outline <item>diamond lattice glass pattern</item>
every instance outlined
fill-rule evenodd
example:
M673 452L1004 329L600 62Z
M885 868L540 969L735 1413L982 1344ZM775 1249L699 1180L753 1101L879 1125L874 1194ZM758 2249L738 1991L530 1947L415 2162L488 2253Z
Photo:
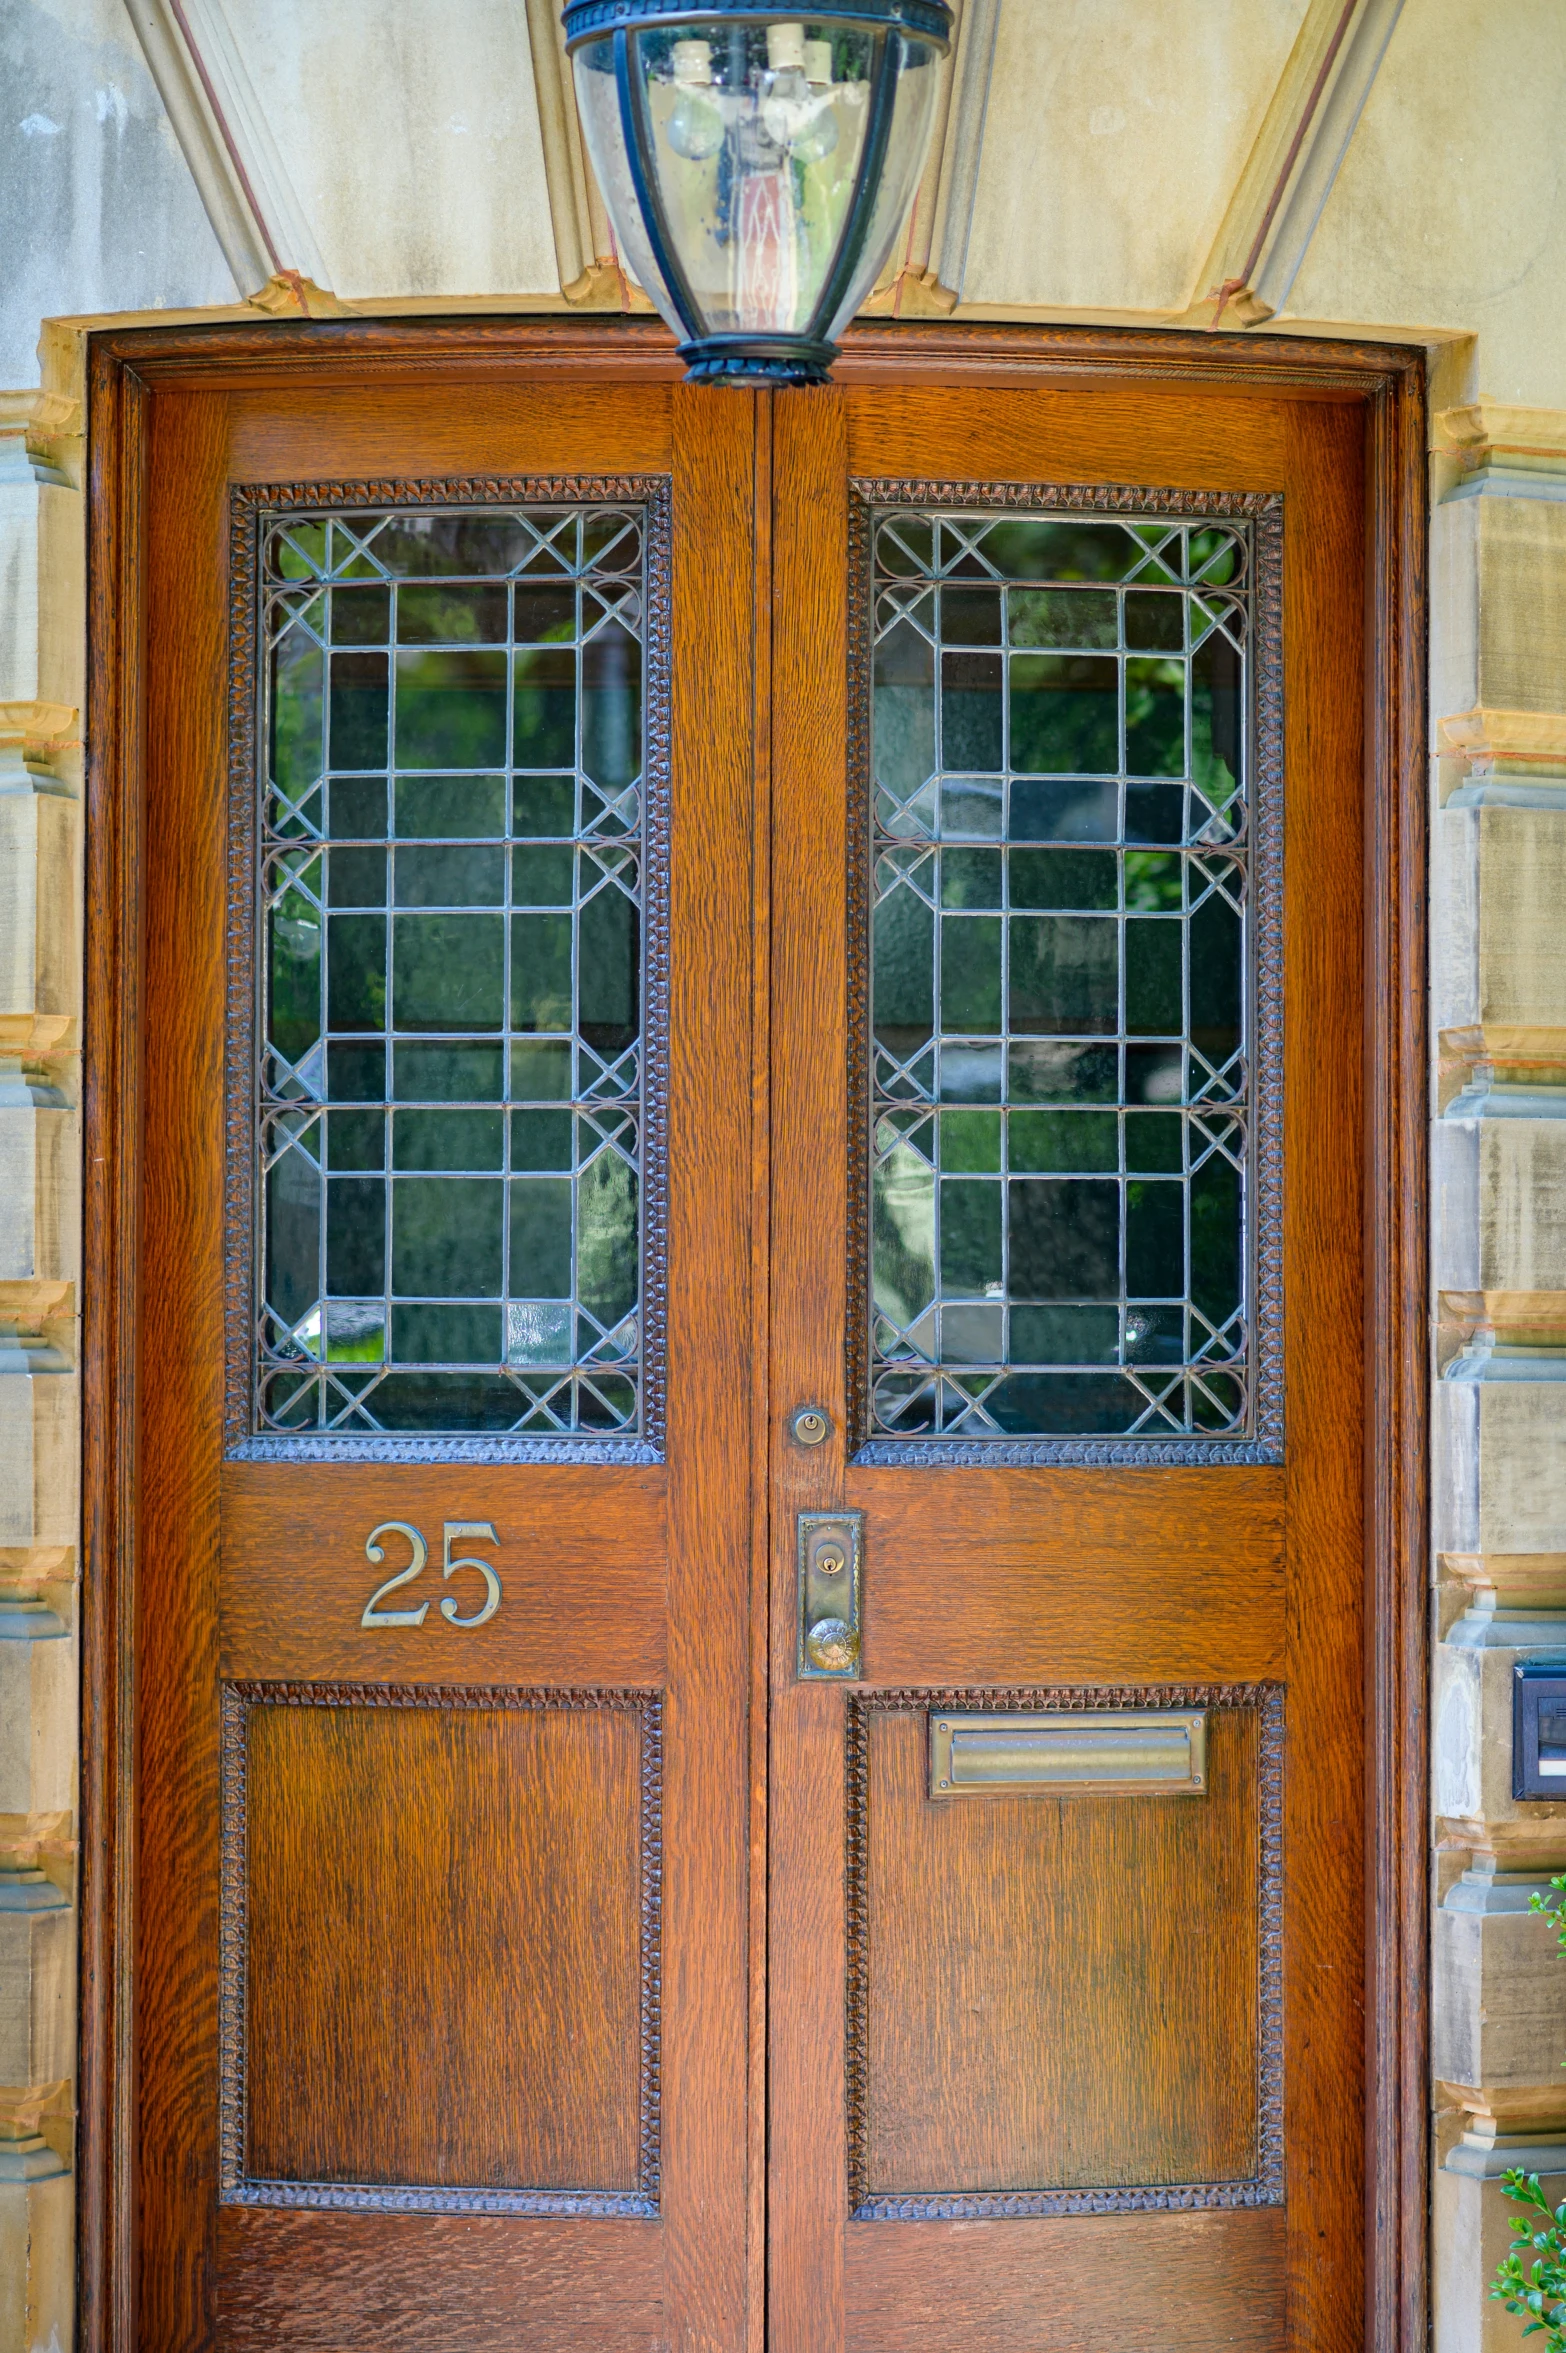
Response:
M260 1093L261 1259L257 1426L263 1433L625 1435L638 1432L641 1380L643 517L636 509L593 506L296 516L267 525L263 555L268 755L260 839L265 966Z
M1250 1175L1247 781L1249 525L1010 513L880 512L873 526L870 1434L972 1440L1241 1437L1249 1428L1247 1199Z

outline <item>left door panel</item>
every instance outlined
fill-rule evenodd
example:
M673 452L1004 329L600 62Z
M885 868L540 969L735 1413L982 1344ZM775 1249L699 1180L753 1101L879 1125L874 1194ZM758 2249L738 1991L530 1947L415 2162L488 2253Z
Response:
M146 478L138 1453L136 1980L139 2341L150 2347L452 2343L548 2349L745 2340L749 1632L743 1577L720 1589L709 1564L748 1557L749 883L752 402L696 402L666 382L530 381L523 362L504 379L189 390L165 378L151 399ZM700 612L701 668L678 660L683 615Z

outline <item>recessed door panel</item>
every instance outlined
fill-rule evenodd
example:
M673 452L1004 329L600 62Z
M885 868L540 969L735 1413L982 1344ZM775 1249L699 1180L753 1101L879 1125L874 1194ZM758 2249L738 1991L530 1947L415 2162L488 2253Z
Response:
M849 2207L855 2218L990 2216L1256 2202L1276 2195L1281 2136L1281 1980L1277 1947L1280 1695L1228 1688L1213 1692L867 1693L849 1706ZM1195 1783L1155 1794L1093 1786L1159 1761L1154 1732L1173 1702L1197 1704L1204 1735ZM1054 1786L1026 1783L1031 1760L1011 1726L1042 1710L1068 1749ZM943 1803L932 1754L951 1756L950 1719L971 1747L987 1737L992 1752L956 1803ZM1114 1715L1094 1758L1094 1718Z
M241 2201L377 2211L655 2212L658 2196L657 2036L660 1987L660 1721L656 1697L251 1683L224 1686L225 1752L224 2195Z

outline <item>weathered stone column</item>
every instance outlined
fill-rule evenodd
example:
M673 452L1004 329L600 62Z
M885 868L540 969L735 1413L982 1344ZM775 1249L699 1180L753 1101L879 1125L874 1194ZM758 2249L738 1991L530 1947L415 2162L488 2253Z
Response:
M77 1570L78 1553L77 1288L79 1273L80 812L83 597L80 406L69 396L43 392L0 396L0 1648L0 2353L70 2346L74 2297L73 2166L76 2014Z
M1432 543L1432 725L1438 807L1433 846L1433 1029L1438 1040L1432 1250L1435 1297L1433 1803L1436 1852L1432 2063L1436 2103L1434 2290L1437 2353L1512 2353L1520 2327L1488 2294L1495 2267L1511 2242L1501 2176L1512 2165L1538 2172L1555 2199L1566 2198L1566 1960L1529 1898L1566 1866L1566 1805L1512 1798L1512 1674L1519 1659L1566 1652L1566 414L1477 406L1438 417Z

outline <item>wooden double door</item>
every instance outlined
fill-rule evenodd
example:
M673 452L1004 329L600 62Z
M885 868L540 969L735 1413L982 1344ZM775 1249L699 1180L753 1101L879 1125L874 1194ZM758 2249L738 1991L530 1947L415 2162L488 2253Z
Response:
M879 380L784 395L680 387L653 351L618 379L520 338L499 366L311 350L267 368L169 372L147 393L142 757L134 2020L135 2340L154 2353L206 2345L790 2353L1349 2346L1362 2313L1361 414L1352 400L1132 382Z

